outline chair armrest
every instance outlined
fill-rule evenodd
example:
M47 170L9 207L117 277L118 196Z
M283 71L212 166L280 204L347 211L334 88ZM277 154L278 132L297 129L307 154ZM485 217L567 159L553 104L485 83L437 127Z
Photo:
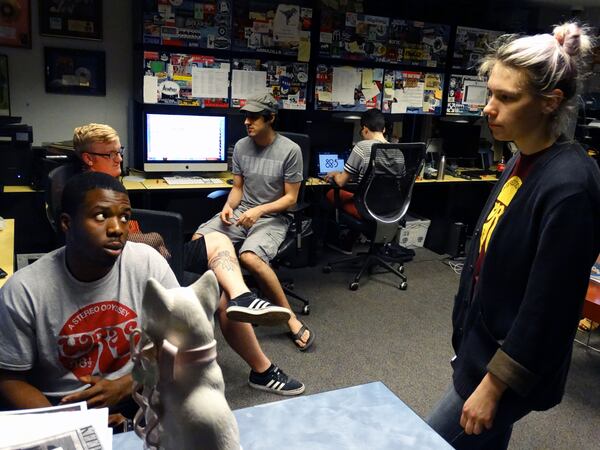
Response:
M287 210L287 212L294 214L304 211L310 206L310 203L306 202L301 202L303 203L298 203L292 207Z

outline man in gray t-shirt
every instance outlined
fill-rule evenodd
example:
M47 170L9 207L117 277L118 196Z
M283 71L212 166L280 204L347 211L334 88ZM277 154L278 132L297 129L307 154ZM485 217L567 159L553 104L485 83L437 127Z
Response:
M292 310L275 273L268 264L276 254L287 233L290 221L285 211L296 204L303 172L302 154L299 146L273 129L277 111L277 102L270 94L263 94L249 99L241 109L246 112L245 124L249 135L238 141L234 147L233 160L233 187L221 212L198 228L196 236L218 231L228 236L234 244L240 245L239 258L242 265L250 271L259 284L263 292L273 303ZM314 335L293 314L287 323L294 341L301 350L305 350L314 342Z
M45 407L52 403L86 401L90 407L115 407L129 400L132 386L129 337L134 329L140 326L141 300L147 279L152 276L167 288L178 287L177 280L166 261L158 252L145 244L127 243L131 207L127 193L121 183L111 176L103 173L90 173L76 176L67 183L63 197L60 225L65 234L66 245L14 274L0 291L0 397L13 409Z

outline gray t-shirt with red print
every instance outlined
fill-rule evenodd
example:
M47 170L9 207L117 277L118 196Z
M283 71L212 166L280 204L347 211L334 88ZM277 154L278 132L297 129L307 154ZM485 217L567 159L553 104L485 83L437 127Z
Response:
M140 317L143 294L147 280L152 276L167 288L177 287L178 283L166 260L147 244L128 242L110 272L102 278L93 282L81 282L75 279L66 267L64 247L47 254L34 263L16 272L0 291L0 368L12 371L30 371L32 384L49 397L60 397L85 388L77 378L86 375L96 375L110 379L119 378L131 371L129 336L134 329L141 327Z

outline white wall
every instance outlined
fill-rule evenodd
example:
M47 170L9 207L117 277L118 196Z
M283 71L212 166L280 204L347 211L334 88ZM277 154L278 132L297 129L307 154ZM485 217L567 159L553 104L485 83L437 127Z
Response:
M132 95L133 35L131 28L131 2L127 0L103 0L103 41L98 41L39 36L38 1L34 0L30 3L32 7L32 49L1 47L0 52L8 55L10 88L11 115L22 117L22 122L33 127L34 146L46 142L71 139L74 127L91 122L106 123L114 127L120 135L122 144L128 146L128 109ZM106 97L54 94L46 94L44 86L44 46L52 47L102 50L106 51Z

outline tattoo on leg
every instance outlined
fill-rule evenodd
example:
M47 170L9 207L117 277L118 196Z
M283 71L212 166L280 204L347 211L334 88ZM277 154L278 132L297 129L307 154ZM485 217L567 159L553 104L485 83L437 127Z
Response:
M235 271L236 269L240 270L238 261L236 257L231 255L229 251L225 250L220 252L210 260L209 264L209 268L213 270L217 269L217 268L228 271Z

